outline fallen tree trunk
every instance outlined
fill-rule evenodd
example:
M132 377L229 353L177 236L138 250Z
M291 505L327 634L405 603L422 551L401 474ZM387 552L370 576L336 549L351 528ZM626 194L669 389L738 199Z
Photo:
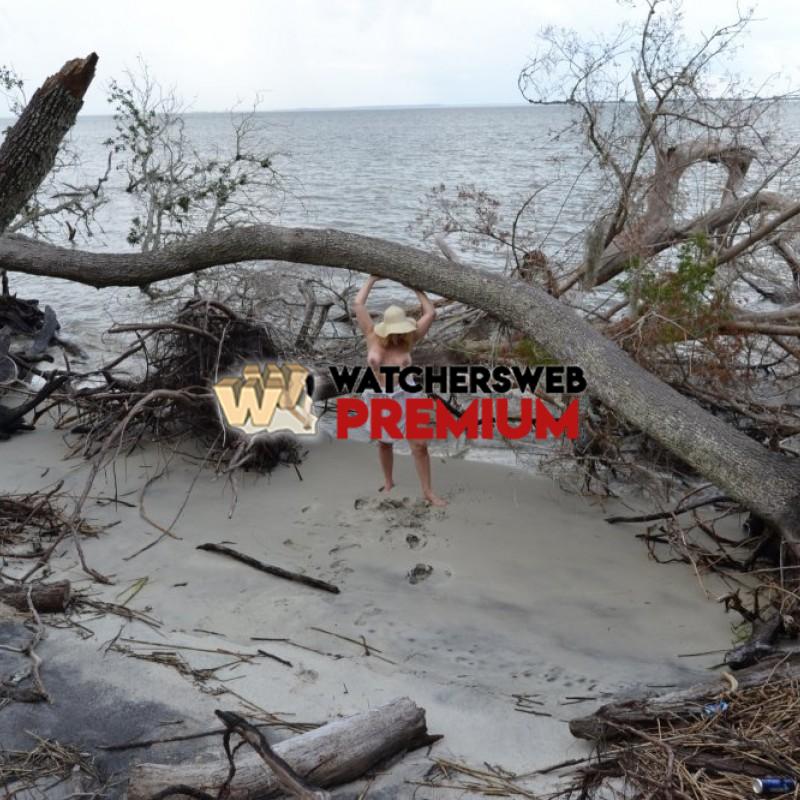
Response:
M332 722L274 745L272 750L297 773L311 781L317 786L330 787L353 781L378 764L398 754L430 742L431 738L427 733L424 710L407 698L401 698L383 706ZM229 765L226 757L215 761L197 762L176 765L138 764L131 769L128 786L128 800L147 800L173 786L186 786L215 796L228 777ZM255 752L248 751L237 758L236 773L227 796L228 800L254 800L280 790L281 784Z
M48 584L38 583L31 586L23 585L0 585L0 602L21 611L29 611L28 594L30 589L30 598L36 611L43 613L54 613L66 611L71 599L71 585L69 581L65 580Z
M16 123L10 129L0 147L0 232L2 232L31 198L54 165L59 146L68 130L72 127L83 104L83 98L94 76L98 56L93 52L87 58L70 60L56 73L48 78L31 98Z
M714 702L724 693L734 691L728 680L719 677L686 688L659 695L618 701L604 705L590 715L572 720L569 724L570 732L577 738L593 740L607 740L628 736L630 728L655 726L659 720L682 719L701 716L705 705ZM736 673L737 690L764 684L768 679L773 684L783 680L796 680L800 675L800 657L795 656L782 661L772 659Z
M535 286L444 259L421 250L380 239L339 231L262 225L203 234L156 252L129 254L94 253L58 247L16 236L0 237L0 268L31 274L63 278L98 287L143 285L220 265L246 261L275 260L357 270L396 280L414 288L425 289L484 310L539 342L555 359L582 366L593 395L690 465L735 500L776 525L800 560L800 461L771 451L694 403L639 366L618 347L552 296Z

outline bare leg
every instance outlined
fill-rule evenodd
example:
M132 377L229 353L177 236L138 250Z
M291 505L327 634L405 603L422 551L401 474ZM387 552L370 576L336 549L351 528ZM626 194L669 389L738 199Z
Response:
M378 442L379 456L380 462L384 477L384 484L379 490L389 492L394 486L393 477L393 445L390 443Z
M433 492L431 481L431 467L430 458L427 445L423 443L411 441L409 443L414 457L415 465L422 489L423 495L432 505L440 507L446 506L447 502Z

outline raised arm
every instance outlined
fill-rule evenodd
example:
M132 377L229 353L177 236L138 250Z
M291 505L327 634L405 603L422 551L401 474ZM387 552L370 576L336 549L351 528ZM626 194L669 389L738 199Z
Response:
M424 292L420 290L414 290L420 302L422 309L422 314L417 323L417 327L414 338L418 341L426 335L432 324L435 318L436 314L435 308L432 302Z
M352 307L362 333L366 336L372 333L374 326L370 315L366 308L366 302L372 288L378 279L376 276L370 275L358 292L352 303Z

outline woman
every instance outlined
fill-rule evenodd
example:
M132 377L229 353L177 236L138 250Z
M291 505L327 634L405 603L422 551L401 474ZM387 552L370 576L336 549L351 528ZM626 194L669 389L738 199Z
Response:
M387 307L382 321L374 325L365 304L372 288L379 279L371 275L354 298L353 307L358 322L367 342L367 362L383 386L383 376L378 369L383 366L393 366L406 367L411 365L411 348L425 336L435 318L435 307L424 292L414 289L422 307L422 314L418 322L406 316L402 308L395 305ZM431 464L427 445L424 441L408 440L412 453L424 496L433 506L446 506L447 502L433 492L431 482ZM393 441L378 441L379 455L385 483L380 489L387 492L393 488ZM403 395L402 391L398 391L395 395Z

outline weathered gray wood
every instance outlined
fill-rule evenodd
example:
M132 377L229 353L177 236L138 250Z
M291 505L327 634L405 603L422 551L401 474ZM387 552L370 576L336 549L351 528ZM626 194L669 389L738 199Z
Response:
M330 229L288 228L263 225L202 234L163 250L134 254L93 253L58 247L14 236L0 237L0 268L32 274L59 277L99 287L143 285L215 266L245 261L276 260L352 269L396 280L415 288L425 289L484 310L536 340L551 355L562 362L580 364L594 396L677 455L732 498L777 526L800 560L800 462L774 452L683 396L638 364L584 320L540 288L430 254L419 249L379 239Z
M39 583L31 585L31 599L36 610L42 613L52 613L65 611L71 599L71 585L69 581L64 580L48 584ZM28 585L0 585L0 602L22 611L28 611Z
M424 710L407 698L401 698L390 703L322 726L274 745L272 749L299 774L318 786L329 787L353 781L384 760L423 743L427 734ZM222 757L215 761L174 765L140 764L131 768L128 786L128 800L148 800L157 793L175 785L189 786L215 796L228 775L228 761ZM237 770L228 800L255 800L280 790L280 784L258 755L249 750L236 755Z
M265 763L278 782L290 796L295 797L299 800L329 800L331 794L311 784L293 770L291 766L274 751L261 731L234 712L229 712L217 710L216 714L226 725L229 731L239 734L254 750Z
M603 706L590 715L572 720L569 725L572 735L578 738L593 740L620 738L626 734L620 727L629 726L651 726L658 720L679 718L684 719L701 714L704 706L717 700L722 693L731 689L729 682L720 676L716 678L663 694L616 701ZM760 685L767 680L774 681L800 678L800 657L792 656L783 661L772 659L736 673L735 678L739 689Z

